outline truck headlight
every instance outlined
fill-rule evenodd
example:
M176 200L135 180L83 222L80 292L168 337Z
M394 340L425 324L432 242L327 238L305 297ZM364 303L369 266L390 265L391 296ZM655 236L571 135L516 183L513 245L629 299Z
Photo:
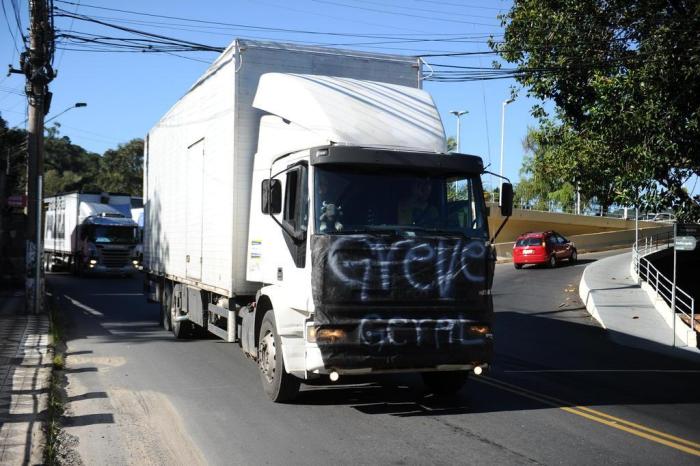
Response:
M96 263L99 262L95 259L90 259L89 263L92 265L98 264Z

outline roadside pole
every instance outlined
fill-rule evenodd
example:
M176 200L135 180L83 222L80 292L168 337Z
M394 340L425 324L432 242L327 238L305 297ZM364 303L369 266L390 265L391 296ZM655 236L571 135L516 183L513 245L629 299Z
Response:
M30 46L21 59L22 70L27 77L28 115L27 140L28 160L26 243L25 257L26 261L26 278L25 285L27 308L28 313L39 313L41 309L41 294L43 288L41 282L41 243L43 238L41 233L42 201L41 177L43 173L44 139L44 117L48 110L50 102L50 94L48 90L48 84L55 76L50 64L53 51L53 30L47 5L45 0L29 0L30 16Z
M677 346L676 345L676 312L675 308L676 304L676 286L677 252L676 242L677 234L677 222L674 222L673 237L673 275L672 292L671 305L672 317L673 347Z

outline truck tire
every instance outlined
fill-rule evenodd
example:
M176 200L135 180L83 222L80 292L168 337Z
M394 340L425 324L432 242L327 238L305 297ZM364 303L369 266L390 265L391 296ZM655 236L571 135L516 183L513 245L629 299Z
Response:
M269 309L264 316L260 328L257 357L263 388L267 396L274 402L282 402L289 401L295 398L298 393L300 386L300 380L286 372L281 351L281 340L276 331L275 321L273 311Z
M431 392L438 396L453 395L457 393L465 384L468 378L468 371L448 371L444 372L426 372L421 374L424 383L429 390Z
M162 298L160 304L160 320L161 324L165 330L170 331L172 330L171 321L172 291L172 286L168 281L163 285Z
M193 323L187 320L178 321L176 318L180 315L177 308L172 301L173 301L172 296L170 300L171 304L169 310L171 330L174 336L178 339L185 339L191 337L193 332Z

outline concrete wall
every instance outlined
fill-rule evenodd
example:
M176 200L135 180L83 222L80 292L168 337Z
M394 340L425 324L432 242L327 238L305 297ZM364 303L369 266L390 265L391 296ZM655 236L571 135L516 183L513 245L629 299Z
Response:
M496 240L497 243L512 242L521 234L528 231L541 231L554 230L567 237L577 235L635 229L635 220L625 220L614 218L578 215L537 211L522 209L514 209L513 214ZM489 203L490 213L488 220L492 236L503 221L498 205L494 203ZM659 227L657 222L639 222L640 228Z
M586 252L625 247L631 247L634 242L635 236L635 230L633 229L576 235L567 235L562 229L556 228L548 228L555 229L573 241L578 252ZM655 225L653 222L640 222L640 238L666 232L672 231L672 226L668 225L641 228L642 223ZM510 259L512 256L512 250L514 242L502 242L496 243L496 248L498 259Z

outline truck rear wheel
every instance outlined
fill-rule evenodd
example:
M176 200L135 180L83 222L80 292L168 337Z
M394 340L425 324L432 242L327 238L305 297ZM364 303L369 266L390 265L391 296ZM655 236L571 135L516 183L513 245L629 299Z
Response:
M160 304L160 321L164 329L169 331L172 330L171 322L172 292L172 285L169 283L165 283L163 286L162 296Z
M192 336L193 330L193 323L187 320L177 320L181 315L179 312L178 308L173 301L174 301L171 296L169 310L170 319L170 324L172 332L177 339L184 339Z
M286 372L284 365L281 349L281 340L276 331L274 316L273 311L271 310L264 315L260 330L257 356L258 364L260 371L262 384L266 394L273 402L283 402L292 400L298 393L300 386L300 380Z
M468 371L448 371L446 372L426 372L421 374L424 383L431 392L439 396L452 395L458 392L465 384L468 378Z

